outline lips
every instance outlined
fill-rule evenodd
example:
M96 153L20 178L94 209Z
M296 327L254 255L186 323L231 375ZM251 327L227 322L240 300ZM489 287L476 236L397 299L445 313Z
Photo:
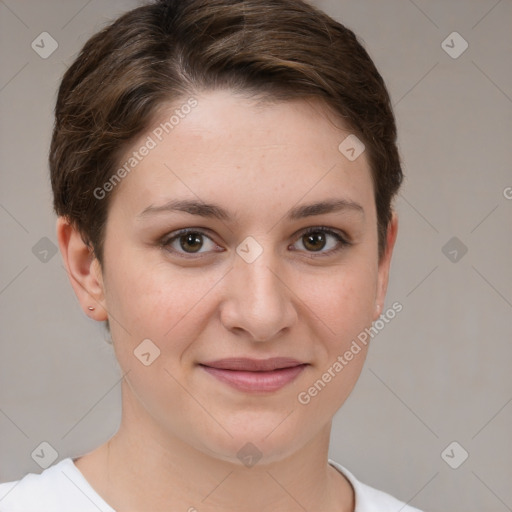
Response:
M299 366L302 362L292 358L282 357L276 357L263 360L260 360L248 358L232 358L222 359L201 364L204 366L227 370L249 371L258 372L272 371L274 370Z
M225 384L244 392L256 393L277 391L294 380L309 364L290 358L278 357L264 360L260 360L247 358L237 358L223 359L200 364L200 367L209 374Z

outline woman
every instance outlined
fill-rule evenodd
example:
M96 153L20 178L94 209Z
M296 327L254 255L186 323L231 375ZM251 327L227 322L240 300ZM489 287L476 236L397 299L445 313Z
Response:
M108 326L122 374L122 420L119 430L107 443L80 457L64 459L41 473L0 485L0 510L105 511L300 511L411 511L418 510L361 482L345 468L327 457L333 416L349 396L362 369L368 346L362 335L383 312L392 252L397 233L397 216L390 205L402 181L394 118L386 88L372 61L352 32L314 7L297 0L161 0L130 11L90 39L64 77L58 94L50 163L59 244L70 281L86 315Z

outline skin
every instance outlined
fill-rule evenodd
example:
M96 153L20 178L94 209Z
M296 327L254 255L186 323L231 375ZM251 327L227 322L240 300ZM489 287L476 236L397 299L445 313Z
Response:
M122 382L122 421L118 432L106 443L74 462L98 493L116 510L248 511L354 511L354 495L350 483L327 462L332 419L351 392L359 376L367 352L365 347L306 406L298 402L297 394L308 389L350 347L352 340L382 314L398 221L395 212L388 229L387 249L380 262L377 255L377 218L369 166L365 153L351 163L337 148L349 133L316 99L262 104L224 90L197 94L198 105L138 165L114 190L107 223L103 269L75 230L62 217L56 222L59 245L72 285L85 313L97 321L109 319L116 357L125 376ZM236 355L259 359L287 355L310 364L292 383L272 393L250 394L231 388L205 372L197 363ZM179 198L219 204L234 217L222 220L175 211L136 218L145 208ZM365 214L350 210L322 214L291 221L284 216L294 206L340 197L360 204ZM308 227L326 226L346 236L353 244L330 254L340 244L332 235L311 244L302 232ZM182 228L200 228L205 234L195 247L177 238L164 249L158 241ZM147 367L133 353L142 340L150 338L161 354ZM249 264L235 250L250 235L264 252ZM236 454L249 441L263 454L254 466L246 468ZM148 130L127 152L129 156L152 133ZM162 119L169 119L169 110L162 110Z

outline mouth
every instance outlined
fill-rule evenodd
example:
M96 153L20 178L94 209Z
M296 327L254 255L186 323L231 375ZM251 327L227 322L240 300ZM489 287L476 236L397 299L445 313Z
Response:
M246 358L233 358L214 361L198 364L202 369L218 380L232 387L245 392L270 392L277 391L293 381L309 364L290 358L286 358L281 357L263 360L259 360Z

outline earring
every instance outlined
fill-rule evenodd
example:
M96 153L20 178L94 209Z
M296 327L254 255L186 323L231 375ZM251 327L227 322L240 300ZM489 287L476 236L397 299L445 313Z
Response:
M94 311L96 309L94 307L90 306L87 308L91 311Z
M380 306L378 303L376 306L377 312L380 312Z

